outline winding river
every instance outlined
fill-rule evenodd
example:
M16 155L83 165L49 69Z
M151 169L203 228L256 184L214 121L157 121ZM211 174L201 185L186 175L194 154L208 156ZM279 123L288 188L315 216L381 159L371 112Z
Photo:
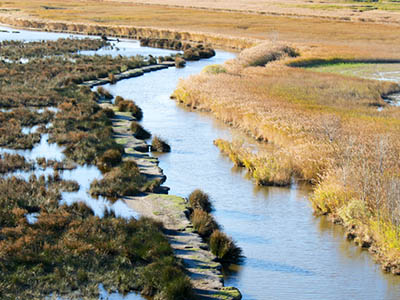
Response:
M384 274L368 253L346 240L341 227L333 224L324 218L314 218L308 198L309 191L308 187L294 186L290 188L266 187L256 187L243 170L234 168L232 163L226 158L220 155L219 150L212 145L215 138L230 138L238 133L216 120L209 114L189 111L169 98L180 78L201 72L203 67L210 64L221 63L233 57L232 53L218 51L216 56L212 59L188 63L186 68L180 69L171 68L146 74L140 77L121 81L113 85L104 86L113 94L133 99L144 111L143 127L168 140L172 148L172 153L159 155L160 165L167 177L166 185L171 188L170 194L186 196L195 188L200 188L211 195L215 208L214 215L227 233L232 236L243 249L246 257L242 265L233 267L225 272L225 284L234 286L240 289L244 299L320 300L353 299L384 300L400 300L400 277ZM116 44L117 49L103 50L103 53L164 55L172 51L139 47L138 41L123 41L123 44ZM11 28L9 33L0 32L0 39L19 39L30 40L53 39L70 35L38 32L29 32L11 33ZM140 299L138 295L130 294L126 299ZM109 295L111 299L120 299L124 297L117 295ZM120 210L128 209L121 204ZM66 178L74 179L72 174Z

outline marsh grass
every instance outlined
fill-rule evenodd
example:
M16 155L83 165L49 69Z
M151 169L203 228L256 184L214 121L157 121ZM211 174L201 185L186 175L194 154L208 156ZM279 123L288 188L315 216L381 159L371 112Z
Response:
M77 191L80 187L77 182L64 180L56 170L52 175L37 177L33 175L27 181L13 176L0 178L0 299L44 299L51 295L65 299L94 299L99 297L98 285L102 284L107 291L125 294L136 290L148 296L160 299L192 299L192 287L179 262L174 258L172 250L162 230L162 224L146 218L136 219L117 218L113 211L106 210L103 217L95 216L92 210L84 204L60 205L61 193ZM134 162L121 162L122 147L114 142L111 119L114 115L109 110L103 109L95 102L110 95L100 89L95 93L86 87L77 87L78 83L144 64L141 58L82 57L78 55L60 57L54 47L63 41L42 43L44 50L37 50L38 45L27 43L17 51L35 54L27 64L20 64L0 62L0 83L2 90L0 97L0 107L19 107L10 112L0 113L0 142L10 147L31 147L40 140L40 133L22 136L21 127L52 122L52 127L45 130L50 134L50 142L55 142L64 147L67 160L61 162L40 158L36 161L38 166L44 168L64 169L71 163L99 165L108 171L100 183L96 181L91 184L92 193L114 197L134 194L157 187L160 183L149 181L143 177ZM0 170L6 172L30 169L35 164L18 155L1 154ZM58 106L57 114L46 112L39 114L19 106ZM64 41L74 48L88 48L89 41L75 41ZM31 213L37 213L36 220L28 222L27 216ZM50 57L39 58L44 53ZM98 42L93 42L92 46L97 47ZM6 50L0 47L0 53Z
M112 168L109 172L105 173L104 178L100 180L95 180L91 183L90 192L93 196L104 196L109 198L112 200L125 196L134 196L147 191L151 192L159 186L159 183L148 181L144 176L140 174L140 171L137 165L134 161L125 161L116 167Z
M219 230L215 230L210 237L209 243L211 252L217 257L219 261L226 263L237 262L241 260L242 256L242 252L241 248L237 247L231 238Z
M195 208L191 216L191 220L193 225L193 228L208 242L209 238L214 231L220 228L219 226L213 217L213 216L206 212L200 209Z
M199 209L204 211L208 213L210 213L212 209L212 202L211 204L210 198L208 194L199 189L196 189L190 194L188 198L189 204L192 209Z
M265 143L267 147L255 153L240 142L215 141L216 145L238 166L245 167L257 183L265 185L289 185L293 179L310 182L315 186L311 201L317 214L330 214L336 222L345 224L347 228L359 228L356 233L367 240L359 243L366 246L373 244L381 260L385 262L385 270L396 272L397 261L392 259L400 253L395 239L400 240L400 226L398 182L400 147L399 142L400 116L398 107L389 107L382 98L388 94L399 91L399 86L393 83L376 81L334 74L315 72L310 69L289 67L290 62L312 65L326 63L326 59L290 58L288 54L276 56L274 48L246 50L235 59L222 66L227 72L205 72L180 82L173 96L187 105L212 112L218 118ZM258 57L278 60L269 63L264 67L252 67L252 65L264 65L266 59L259 63ZM358 215L352 207L364 207ZM385 107L380 113L375 107ZM372 224L387 224L380 227Z
M152 151L155 151L163 153L172 151L171 150L171 148L169 144L165 141L159 137L155 135L152 141Z
M221 227L210 213L212 209L212 205L208 194L199 189L195 189L189 196L188 199L189 206L191 210L190 215L190 219L193 225L193 227L203 239L207 242L210 247L211 252L215 255L218 261L228 264L235 263L240 263L243 257L241 248L237 246L232 239L220 231Z
M143 116L143 113L140 107L132 100L126 100L120 96L117 96L115 99L114 103L118 108L119 111L124 112L131 112L133 117L138 121L142 120Z
M4 174L5 173L12 172L18 170L23 170L25 171L34 169L34 164L31 162L26 160L23 156L17 154L13 154L3 153L5 154L0 154L0 173Z
M141 139L143 140L148 139L151 137L151 133L149 132L145 129L138 123L136 122L132 122L130 127L131 131L131 132L135 138Z

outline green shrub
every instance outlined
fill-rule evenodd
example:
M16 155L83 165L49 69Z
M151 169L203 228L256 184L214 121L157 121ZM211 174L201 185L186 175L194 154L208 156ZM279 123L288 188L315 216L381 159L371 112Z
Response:
M145 130L141 125L136 122L132 122L131 125L131 131L134 136L135 137L139 139L148 139L151 137L151 133Z
M162 152L169 152L171 151L171 147L163 140L157 136L155 136L152 141L152 147L153 151Z
M216 230L211 234L209 244L211 252L216 256L219 261L224 262L239 262L242 256L242 251L240 247L236 246L232 239L222 232L218 230Z
M209 195L199 189L196 189L190 194L188 199L190 205L192 209L200 209L204 211L209 213L212 209L212 205L210 201Z

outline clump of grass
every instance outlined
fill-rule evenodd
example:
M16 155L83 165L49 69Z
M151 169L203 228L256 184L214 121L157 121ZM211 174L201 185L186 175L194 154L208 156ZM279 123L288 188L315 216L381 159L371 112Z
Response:
M216 74L225 73L227 72L227 69L222 65L215 64L213 65L209 65L205 67L205 68L201 71L208 74L218 75Z
M239 263L242 257L242 251L240 247L236 246L232 239L228 237L220 231L220 226L209 212L211 212L212 206L208 195L201 190L197 189L190 194L188 199L191 210L190 219L194 228L204 240L208 243L213 254L216 255L218 261L229 264L230 263Z
M254 67L259 66L264 66L269 63L275 61L279 60L286 56L287 57L297 57L299 54L295 49L287 45L277 45L272 43L266 42L267 43L262 43L254 47L245 50L240 53L238 60L243 66L250 66Z
M161 137L155 136L152 141L152 149L153 151L162 152L169 152L171 151L171 147L168 145L169 144L160 138Z
M212 206L209 195L201 190L200 189L196 189L190 194L188 198L189 204L192 209L199 209L204 211L208 213L210 213L212 209Z
M213 216L206 212L200 209L195 208L191 216L191 220L194 228L205 240L208 240L211 235L215 230L219 229L219 226L213 217Z
M117 96L114 103L118 108L119 111L124 112L131 112L133 117L135 117L139 122L143 117L143 113L140 107L136 105L134 101L130 100L126 100L123 98L119 96Z
M5 173L12 172L18 170L32 170L34 169L34 165L33 163L26 160L23 156L17 154L13 154L3 153L5 154L0 154L0 173L4 174Z
M106 172L108 171L113 167L119 164L122 160L122 154L120 150L115 149L112 149L105 151L102 156L98 159L97 165L102 172Z
M218 260L225 263L236 262L240 260L242 256L242 251L240 247L236 246L233 240L225 234L219 230L215 230L210 237L209 243L211 252L218 258Z
M97 88L97 93L100 97L102 99L109 100L113 99L113 97L111 93L104 88L100 86L100 87Z
M151 137L151 133L144 129L140 124L136 122L132 122L131 125L130 130L131 128L131 132L136 138L144 140L144 139L148 139Z
M177 68L181 68L185 67L186 63L186 61L181 57L177 56L176 58L175 56L175 65Z
M137 165L134 161L125 161L117 167L115 167L105 174L103 179L99 180L95 180L91 183L90 192L93 196L105 196L113 200L125 196L134 196L146 191L151 191L158 187L160 183L156 184L152 181L147 181L145 177L140 174L140 171Z

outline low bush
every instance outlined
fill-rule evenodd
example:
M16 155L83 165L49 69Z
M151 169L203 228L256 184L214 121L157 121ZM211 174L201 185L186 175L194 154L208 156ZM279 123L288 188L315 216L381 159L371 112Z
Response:
M155 136L152 141L152 149L153 151L162 152L169 152L171 151L171 147L163 140L157 136Z
M199 209L204 211L208 213L212 211L212 205L208 194L199 189L196 189L190 194L188 198L190 206L193 209Z
M145 130L140 124L136 122L132 122L131 125L131 132L135 138L145 140L143 139L148 139L151 137L151 133Z

